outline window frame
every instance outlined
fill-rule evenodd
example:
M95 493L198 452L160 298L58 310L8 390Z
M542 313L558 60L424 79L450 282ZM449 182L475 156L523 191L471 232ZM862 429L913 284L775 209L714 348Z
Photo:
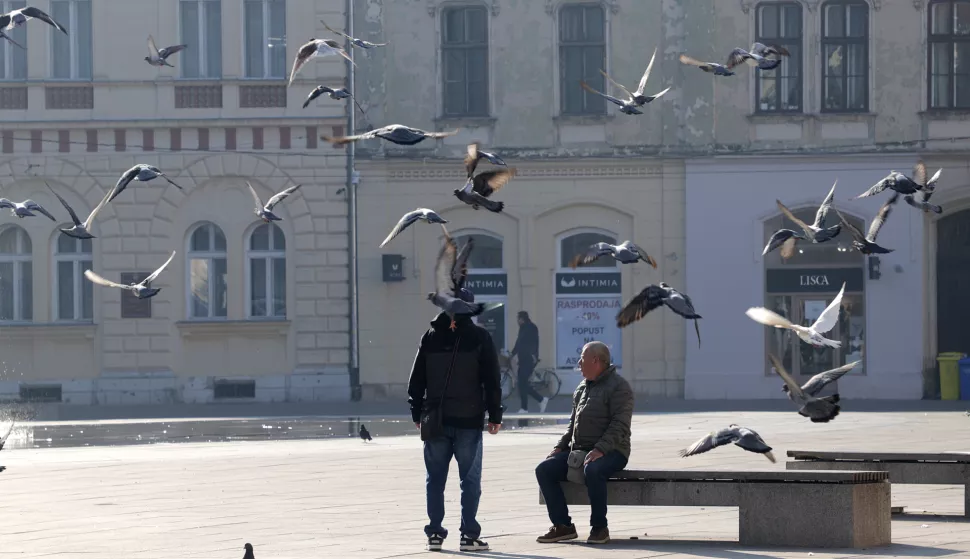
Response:
M222 227L212 221L202 221L189 228L185 241L186 248L185 257L185 292L186 320L197 321L220 321L227 320L229 315L229 283L227 278L225 287L226 291L226 316L216 316L213 311L213 302L215 298L215 284L211 279L211 274L214 267L214 261L219 258L225 259L228 276L229 251L228 240ZM207 316L193 316L192 293L192 260L208 260L207 271L208 294L209 300ZM192 251L192 238L197 230L204 227L211 227L209 231L209 251ZM214 250L216 229L221 231L226 242L226 249L222 251Z
M452 233L452 236L458 244L459 248L463 245L459 240L463 237L475 235L480 236L489 237L500 242L502 247L502 267L498 268L469 268L470 274L473 269L477 273L507 273L507 269L504 266L506 257L505 252L505 242L502 236L490 231L479 229L463 229Z
M285 230L274 223L259 223L251 228L245 237L245 253L246 319L253 320L283 321L287 319L289 308L287 303L289 278L288 269L287 248L279 249L275 247L275 241L274 228L279 229L284 238L284 243L288 245ZM254 259L266 260L266 290L265 297L267 302L266 307L267 315L252 315L253 298L252 263ZM270 302L275 291L275 282L273 266L273 261L280 258L284 261L284 283L283 287L284 315L270 314ZM268 237L270 249L266 250L251 249L253 235L260 227L268 227L269 232ZM271 310L275 313L275 307Z
M248 41L245 6L247 0L243 0L240 5L242 21L241 43L242 63L242 79L249 80L278 81L287 79L288 49L287 33L285 22L287 11L286 0L258 0L262 7L262 40L263 76L248 76L246 49ZM284 67L282 76L271 76L271 60L269 42L271 38L269 29L270 13L270 3L274 1L282 1L284 8L284 35L282 42L282 48L284 48Z
M955 102L956 84L955 60L952 53L958 43L970 43L970 34L960 35L953 32L954 20L953 22L954 7L959 4L970 4L970 0L930 0L927 5L926 27L927 87L927 111L970 111L970 101L964 106L957 106ZM933 73L933 59L934 47L938 44L949 44L951 52L947 75L949 82L948 102L946 106L934 106L933 102L934 84L934 75L943 75ZM933 6L947 3L951 8L949 30L948 34L933 34Z
M49 79L53 81L72 82L88 82L93 81L94 67L94 59L92 55L91 68L91 77L79 77L79 39L77 17L77 6L80 1L91 5L91 27L90 33L92 43L90 47L93 55L94 27L94 4L92 0L51 0L54 1L65 1L69 3L69 20L66 24L59 22L68 29L67 39L69 43L70 57L70 77L54 77L54 52L53 37L61 32L51 26L47 26L49 35L48 45ZM49 10L53 12L52 5Z
M559 5L555 13L556 66L558 86L558 114L563 117L604 117L609 115L608 100L580 89L584 100L584 105L588 105L587 96L594 96L602 102L602 108L595 111L585 110L574 112L566 111L566 96L567 86L565 79L563 50L567 46L592 47L599 46L603 48L603 64L602 69L609 74L610 70L610 12L602 2L578 1L565 1ZM572 9L595 8L600 9L603 15L603 43L597 43L586 41L580 41L572 43L564 43L561 32L563 12ZM590 85L606 94L606 79L601 77L601 82ZM579 89L579 83L570 86Z
M17 83L26 82L29 76L29 58L24 50L17 47L8 41L2 41L4 50L1 56L3 56L3 71L0 75L0 82L9 83ZM19 52L24 58L24 62L25 74L23 78L16 78L10 76L13 65L13 52ZM0 11L7 13L16 9L20 9L28 5L25 0L0 0ZM28 38L27 31L27 25L6 32L26 48ZM13 7L13 3L24 4L18 8Z
M441 114L443 118L488 118L491 114L491 78L490 74L491 66L490 56L491 30L489 10L484 4L476 3L463 3L444 6L441 11L439 31L440 40L438 46L441 58ZM448 112L446 88L447 70L447 52L452 51L461 51L465 53L469 51L483 49L485 53L485 77L484 86L485 98L484 109L481 113L467 110L463 112ZM447 15L451 12L459 11L464 12L468 10L478 10L482 12L485 23L485 43L445 43ZM469 81L467 77L468 58L466 53L464 61L465 67L465 108L469 107ZM467 26L467 21L463 16L463 25Z
M222 0L179 0L176 10L179 43L187 43L183 34L184 30L181 26L182 19L181 14L183 4L188 3L198 4L198 19L199 31L198 48L194 49L198 56L200 72L200 76L190 77L184 75L185 64L179 64L178 80L195 80L204 81L221 80L224 74L222 61L224 61L223 50L220 46L220 68L218 75L210 76L208 67L210 63L208 56L209 37L205 30L208 16L203 8L206 3L213 2L220 4L220 19L219 26L220 32L219 43L223 42L222 27L223 20L222 13L223 4ZM184 58L192 48L190 43L190 47L180 52L179 56Z
M819 12L820 16L820 85L819 104L820 112L834 114L851 114L868 113L870 108L871 83L870 76L871 8L866 0L826 0L820 7ZM864 51L865 66L863 71L864 85L864 104L862 108L856 109L848 109L848 64L844 62L842 74L836 77L843 79L844 88L842 98L844 108L836 109L826 108L826 87L829 77L827 73L826 46L835 45L844 47L845 54L844 59L848 61L848 46L853 45L861 45ZM863 6L866 11L865 16L866 22L865 35L861 37L849 37L848 32L848 19L844 17L843 22L845 27L843 36L831 38L827 37L827 24L825 12L832 5L841 7L845 11L851 6Z
M563 241L579 234L590 233L602 235L612 238L614 244L619 243L619 235L611 231L605 229L588 227L580 227L567 230L560 233L556 236L556 260L555 273L575 273L580 269L575 270L562 266L563 256ZM585 266L581 268L582 273L596 272L599 273L615 273L620 271L619 264L614 260L614 265L612 268L606 267L587 267Z
M84 245L83 240L64 236L58 229L52 240L51 261L52 259L51 276L52 295L51 300L52 322L61 323L94 323L94 295L93 284L85 278L84 273L85 269L81 262L90 262L93 269L94 256L93 243L90 252L80 252ZM60 318L60 312L59 292L61 278L59 272L59 266L61 262L72 262L73 318ZM86 288L90 289L92 308L90 317L83 316L83 290ZM59 246L61 237L66 237L73 241L78 250L74 252L60 253ZM61 224L58 228L70 228L71 224Z
M767 38L761 36L762 8L770 6L782 7L789 6L794 6L798 8L800 21L799 34L797 38L797 48L799 59L799 70L797 79L798 105L797 109L784 109L766 110L761 108L762 88L761 70L752 71L755 84L754 89L754 113L760 115L778 115L803 114L806 108L805 101L805 33L805 12L804 7L800 2L793 0L771 0L757 3L754 10L754 42L760 42L767 45L772 44L787 46L794 44L796 40L781 37ZM776 88L775 102L777 106L781 107L781 90L777 87L780 80L778 74L784 62L771 72L775 72ZM778 30L781 35L781 11L779 11Z
M0 253L0 262L13 264L13 297L12 301L14 318L9 320L0 319L0 324L6 325L27 324L34 322L34 307L33 300L31 300L31 315L28 319L23 317L24 295L23 263L31 263L31 279L34 275L33 258L33 241L26 229L16 224L9 224L0 225L0 235L9 229L19 231L16 242L18 253L10 254ZM30 245L29 250L24 245L26 240ZM33 285L31 285L31 299L33 299ZM18 251L25 250L25 252Z

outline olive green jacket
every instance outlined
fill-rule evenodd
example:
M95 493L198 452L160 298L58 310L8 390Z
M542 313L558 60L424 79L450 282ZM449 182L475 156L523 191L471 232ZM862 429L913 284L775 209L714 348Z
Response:
M628 382L616 372L615 367L611 365L596 381L583 380L574 392L571 417L566 431L555 448L566 450L590 450L597 449L605 454L612 450L617 450L629 459L631 448L631 425L634 406L634 393Z

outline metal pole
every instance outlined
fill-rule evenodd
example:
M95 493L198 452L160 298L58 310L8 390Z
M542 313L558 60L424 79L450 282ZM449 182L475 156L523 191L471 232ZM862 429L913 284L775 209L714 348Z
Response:
M355 143L348 143L346 163L347 167L348 219L349 251L349 281L350 285L349 310L350 368L349 375L352 401L360 401L361 395L359 360L359 346L358 295L357 192L358 178L355 168ZM354 37L354 0L346 0L346 33ZM346 135L355 134L355 103L345 103L348 108L347 128ZM355 77L355 66L348 61L348 84L352 94L356 96ZM352 59L355 51L348 38L345 48Z

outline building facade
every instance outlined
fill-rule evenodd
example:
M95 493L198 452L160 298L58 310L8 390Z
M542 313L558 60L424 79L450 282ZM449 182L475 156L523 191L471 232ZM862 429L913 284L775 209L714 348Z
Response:
M0 381L0 398L92 404L349 399L350 392L347 205L345 155L318 141L319 134L341 133L347 120L343 104L318 102L303 110L302 99L316 84L343 85L347 69L335 57L307 64L291 89L286 87L290 64L305 38L324 35L321 19L344 26L344 1L288 0L178 0L44 0L33 3L69 29L66 36L36 19L11 34L27 51L0 44L0 168L3 172L2 196L17 202L31 198L54 214L56 222L42 216L20 219L0 211L0 344L4 366ZM137 163L155 164L184 189L180 190L162 181L134 182L98 215L93 226L94 239L81 242L58 233L70 217L47 187L62 195L83 220L128 168ZM88 268L114 282L137 282L164 262L174 250L175 258L154 284L162 292L141 302L122 290L94 285L82 275ZM294 183L304 185L276 209L284 221L266 225L255 216L248 180L263 200ZM168 59L176 68L156 68L144 62L148 32L160 47L184 42L189 47ZM24 6L24 1L0 1L3 11Z

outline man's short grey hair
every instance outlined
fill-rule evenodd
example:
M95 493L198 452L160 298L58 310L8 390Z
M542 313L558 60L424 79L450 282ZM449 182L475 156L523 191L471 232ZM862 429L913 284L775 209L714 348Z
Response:
M591 357L594 357L605 365L611 365L611 355L609 347L605 343L598 341L593 341L585 344L583 351L588 353Z

